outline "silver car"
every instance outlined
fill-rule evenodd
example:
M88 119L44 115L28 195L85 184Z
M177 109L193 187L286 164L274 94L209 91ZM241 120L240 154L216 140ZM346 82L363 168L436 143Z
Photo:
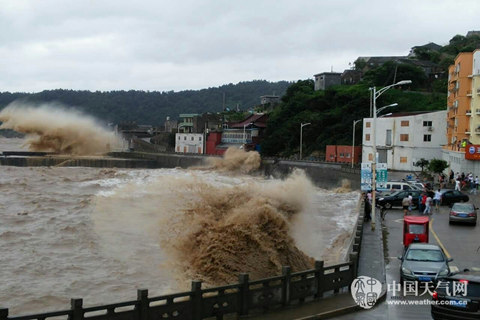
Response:
M400 275L400 281L402 285L406 281L415 281L428 283L429 282L435 283L447 277L450 273L448 262L453 261L453 259L448 259L442 249L438 246L433 244L419 243L412 243L406 251L404 256L397 257L401 260Z
M456 222L465 222L470 223L474 225L476 225L477 219L477 209L474 204L468 203L454 203L450 211L449 218L449 223Z

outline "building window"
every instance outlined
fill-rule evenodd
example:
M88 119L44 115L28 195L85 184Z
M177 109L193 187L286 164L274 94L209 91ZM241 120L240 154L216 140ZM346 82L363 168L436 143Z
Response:
M343 158L344 156L344 154L342 153L340 153L340 158Z
M366 128L370 128L371 126L371 122L366 122Z
M424 135L424 137L423 141L426 142L430 142L431 140L431 135L427 134L428 135Z
M409 121L407 120L403 121L401 121L401 126L404 127L408 127L409 125Z
M386 146L391 146L392 144L392 130L386 130Z
M400 157L400 163L407 163L407 157Z
M400 141L409 141L409 135L407 134L400 134Z
M194 141L194 137L192 135L191 140L192 141Z
M346 153L345 156L346 158L350 158L350 153Z
M202 137L199 137L199 141L202 141Z
M178 136L178 140L182 139L180 138L182 137Z
M370 134L366 134L365 136L365 140L368 141L370 141Z
M423 126L426 127L431 127L432 125L432 121L423 121Z
M370 153L368 155L368 160L371 161L373 160L373 155L374 154Z
M186 136L184 136L184 141L186 141Z
M334 159L335 156L332 154L330 155L330 159Z

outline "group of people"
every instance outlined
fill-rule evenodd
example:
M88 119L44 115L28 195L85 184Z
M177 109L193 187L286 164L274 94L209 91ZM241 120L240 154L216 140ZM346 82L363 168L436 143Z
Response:
M430 215L432 212L432 208L435 207L435 209L438 213L440 207L442 194L439 188L438 190L434 192L430 190L427 190L419 195L418 202L418 209L419 213L424 214ZM407 215L412 211L413 203L413 199L412 195L410 195L402 199L402 205L405 215Z
M457 172L456 177L456 179L452 169L451 169L450 174L450 182L455 184L455 190L459 190L457 191L468 189L470 193L477 194L477 192L479 184L479 180L478 176L473 177L473 175L471 172L467 174L466 175L463 171L461 174Z

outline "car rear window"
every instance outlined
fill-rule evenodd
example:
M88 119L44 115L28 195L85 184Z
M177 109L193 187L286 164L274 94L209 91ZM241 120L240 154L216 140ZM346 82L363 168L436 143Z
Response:
M473 206L470 204L465 204L457 203L453 205L452 210L453 211L457 210L460 211L464 211L468 212L473 211Z
M412 234L423 234L425 229L424 225L414 224L410 224L409 227L409 233Z

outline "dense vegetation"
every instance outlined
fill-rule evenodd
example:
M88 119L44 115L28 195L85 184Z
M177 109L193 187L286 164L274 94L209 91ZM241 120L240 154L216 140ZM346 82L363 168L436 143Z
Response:
M245 110L252 108L260 103L260 96L274 94L282 96L291 82L284 81L276 82L269 82L262 80L258 80L225 85L218 87L199 90L192 90L176 92L171 91L167 92L121 91L100 92L65 90L61 89L55 90L48 90L37 93L0 93L0 109L16 100L22 100L33 103L52 102L59 102L69 107L75 107L106 122L121 123L134 121L138 124L147 124L158 126L164 123L166 116L177 119L179 114L188 113L221 112L223 108L223 97L225 93L225 107L232 110L236 109Z
M350 86L338 86L322 91L314 91L314 84L312 80L303 80L296 83L288 88L282 102L270 115L266 138L262 144L262 151L264 155L274 156L272 155L290 156L299 153L300 123L310 123L312 124L303 128L303 152L305 156L311 154L318 156L324 153L325 146L331 144L342 144L351 145L352 139L353 121L369 116L370 110L369 82ZM377 107L394 103L399 103L395 109L388 109L392 112L410 111L445 110L446 94L428 93L404 90L409 88L391 89L377 99ZM361 123L356 126L357 133L361 132ZM361 144L360 138L357 144Z

